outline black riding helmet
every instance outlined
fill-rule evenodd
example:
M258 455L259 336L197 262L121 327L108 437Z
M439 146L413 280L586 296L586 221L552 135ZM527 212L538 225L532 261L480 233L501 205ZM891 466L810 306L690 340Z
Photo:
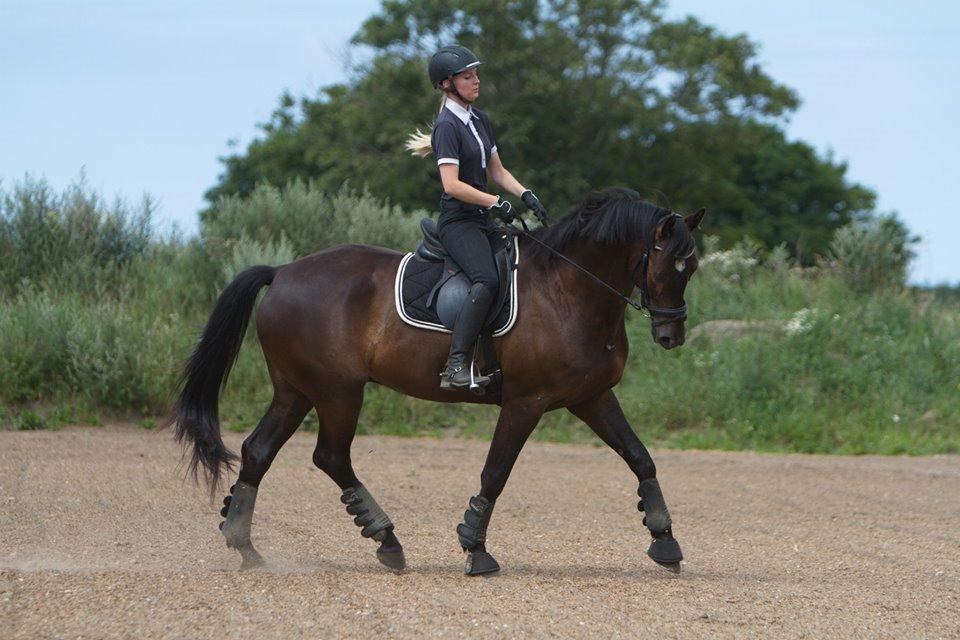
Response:
M434 87L438 87L442 81L468 69L478 66L483 63L468 48L458 45L449 45L443 47L433 54L428 65L428 72L431 83Z

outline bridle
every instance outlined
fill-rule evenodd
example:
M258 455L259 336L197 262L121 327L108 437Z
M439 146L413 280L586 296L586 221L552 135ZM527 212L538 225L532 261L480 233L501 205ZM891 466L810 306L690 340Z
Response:
M524 220L518 216L523 230L508 224L504 226L530 239L575 268L599 285L603 287L637 310L641 311L646 310L651 320L653 328L686 319L687 307L685 303L678 307L660 307L650 304L647 277L649 269L649 251L645 250L639 262L634 268L634 273L638 267L641 271L640 284L640 302L624 295L589 271L538 239L529 232L529 228ZM695 251L695 246L689 253L680 259L685 260L692 256ZM654 244L653 251L663 251L661 246ZM658 320L653 316L661 316ZM678 214L673 214L678 217L683 217Z
M649 266L649 252L645 251L642 256L639 265L641 270L640 287L641 298L638 309L646 309L649 313L653 328L674 322L686 320L687 307L685 303L678 307L658 307L650 304L647 283L647 277ZM685 260L692 256L695 248L679 260ZM661 251L662 247L654 244L654 251ZM655 320L655 315L663 317Z

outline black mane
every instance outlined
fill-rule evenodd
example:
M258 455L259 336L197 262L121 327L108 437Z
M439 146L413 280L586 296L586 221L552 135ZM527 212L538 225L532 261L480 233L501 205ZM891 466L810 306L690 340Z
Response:
M567 214L547 227L541 227L531 232L537 239L556 251L562 252L571 241L579 240L613 246L625 246L650 239L656 227L664 218L674 214L669 210L644 201L636 191L623 187L611 187L591 192L581 203L573 206ZM529 259L543 266L547 266L556 259L553 253L532 241L525 246L524 259ZM685 224L677 224L675 229L684 229L678 235L690 236ZM685 238L678 238L682 244L689 244Z

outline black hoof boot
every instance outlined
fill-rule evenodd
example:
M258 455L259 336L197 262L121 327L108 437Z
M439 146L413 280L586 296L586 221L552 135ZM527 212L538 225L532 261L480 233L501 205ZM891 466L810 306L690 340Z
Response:
M255 549L250 538L252 520L258 488L241 481L235 484L230 490L230 494L224 498L224 505L220 513L227 519L220 523L220 529L225 538L227 547L235 549L242 555L241 571L265 565L265 560Z
M659 565L668 570L674 573L680 573L683 556L678 542L669 531L662 534L658 534L652 541L647 553L650 558Z
M653 540L646 554L660 566L679 574L683 557L679 544L672 535L670 514L667 508L657 478L648 478L639 483L638 494L641 499L638 505L638 509L646 514L642 522L650 530Z
M500 571L500 567L496 560L486 551L475 551L473 552L468 552L465 569L465 574L469 576L486 575L496 573Z
M378 561L386 567L397 573L404 571L406 567L405 555L402 549L385 549L382 545L376 552Z
M464 522L457 526L458 538L462 548L467 552L465 575L472 576L497 573L501 569L496 561L485 549L486 532L495 504L478 495L471 498L464 514Z

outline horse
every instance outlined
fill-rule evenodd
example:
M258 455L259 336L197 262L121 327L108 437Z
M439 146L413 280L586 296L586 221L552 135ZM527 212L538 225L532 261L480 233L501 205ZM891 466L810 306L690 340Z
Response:
M364 536L379 543L375 556L389 569L402 572L407 562L392 521L353 471L351 449L367 383L373 382L410 396L437 402L495 403L491 396L477 396L465 390L440 390L439 377L449 346L448 335L412 327L401 321L394 307L394 280L402 253L377 246L355 244L334 246L282 266L254 266L240 273L222 292L184 368L172 417L176 438L190 453L189 468L195 476L202 467L212 493L238 457L223 444L218 418L218 397L240 348L259 290L268 285L254 320L274 392L269 408L242 444L238 479L224 500L220 527L228 546L240 552L243 570L265 562L251 542L250 529L259 484L279 451L312 408L318 415L318 435L312 461L342 489L341 500ZM650 315L652 340L667 350L684 344L685 287L698 266L692 232L702 223L704 208L686 217L644 201L635 190L614 187L594 191L556 222L518 236L521 259L518 275L520 313L511 331L493 341L503 372L499 415L480 478L480 492L471 498L456 533L467 558L466 575L493 573L501 567L487 550L487 532L493 508L529 435L545 412L565 408L581 420L624 460L638 480L639 510L652 538L647 554L659 565L678 573L682 557L651 455L629 425L613 390L623 374L629 348L624 319L630 294L639 286ZM574 266L592 273L594 283Z

